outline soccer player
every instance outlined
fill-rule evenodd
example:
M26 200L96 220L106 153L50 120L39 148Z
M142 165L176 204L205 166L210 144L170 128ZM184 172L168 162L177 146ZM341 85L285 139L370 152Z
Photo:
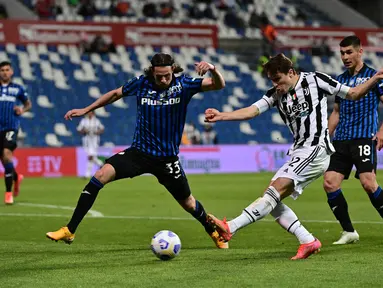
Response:
M383 145L383 126L378 131L378 108L379 100L383 100L383 83L379 83L359 101L352 101L336 97L333 111L329 119L329 132L331 136L336 128L333 142L336 152L332 155L329 167L324 176L324 188L327 193L328 203L336 218L341 224L343 231L340 239L332 244L344 244L353 243L359 240L359 236L352 224L348 211L348 206L345 198L342 193L341 184L344 179L348 179L354 164L357 169L355 177L359 179L363 188L367 193L372 204L383 218L383 196L382 189L376 181L377 149L381 149ZM340 43L340 50L341 58L347 70L336 78L341 83L353 87L360 85L372 77L377 72L362 61L363 50L358 36L347 36Z
M103 162L97 158L97 154L100 140L100 136L104 131L104 127L93 111L90 111L86 116L86 117L81 120L77 128L78 132L83 135L82 139L83 147L87 154L88 158L87 169L85 175L86 178L90 178L92 171L93 165L95 164L100 167L103 165Z
M13 163L13 152L17 146L17 136L20 124L19 116L32 108L31 102L28 98L27 93L22 86L12 82L13 70L10 62L6 61L0 62L0 89L1 93L0 98L0 151L1 161L4 167L5 188L6 188L4 203L10 205L14 203L13 196L18 196L20 184L24 176L16 173ZM22 102L23 106L17 106L17 101ZM14 182L13 193L12 191L13 181Z
M341 84L325 74L317 72L313 73L298 73L294 70L292 61L282 54L278 54L267 62L264 66L265 71L273 83L273 88L269 89L265 95L251 106L231 112L223 112L210 108L205 111L206 122L212 122L234 120L245 120L254 118L272 107L277 107L281 117L294 136L294 142L288 153L292 158L282 166L271 180L270 184L263 195L243 210L242 214L230 221L220 220L212 215L208 215L209 220L215 225L217 230L225 241L229 241L238 230L271 214L281 226L289 232L295 235L301 244L296 255L290 259L294 260L308 258L311 254L319 252L322 243L306 230L300 222L294 212L286 205L280 202L290 194L295 200L302 192L305 187L323 174L328 167L330 160L330 155L334 152L334 148L330 142L327 124L327 96L335 96L355 100L359 99L375 86L379 79L383 77L383 70L374 75L366 82L356 87L351 88Z
M212 77L206 78L192 78L185 75L175 76L184 70L175 63L173 58L169 54L159 53L153 56L150 67L145 70L145 74L134 78L122 86L105 94L86 108L70 110L66 113L65 118L79 117L124 97L137 97L137 121L133 141L131 147L112 156L101 169L96 172L81 194L76 208L70 221L66 226L54 232L49 232L45 235L52 240L61 240L69 244L74 240L76 229L93 204L100 189L109 182L126 178L132 178L145 173L153 174L158 180L168 190L181 206L202 224L215 243L218 248L228 248L228 244L221 240L218 233L207 220L207 215L201 203L192 196L187 179L178 157L180 143L185 123L187 107L193 95L199 92L222 89L226 85L223 77L214 65L203 61L195 64L196 71L201 77L209 71Z

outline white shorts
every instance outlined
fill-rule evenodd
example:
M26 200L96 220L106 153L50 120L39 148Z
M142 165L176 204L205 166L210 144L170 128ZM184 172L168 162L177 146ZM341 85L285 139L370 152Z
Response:
M330 162L330 155L325 147L319 146L313 147L300 147L293 151L291 155L291 159L282 166L277 172L272 179L272 181L282 177L292 179L294 182L294 191L291 195L292 199L297 199L298 197L308 185L318 178L324 174L328 167Z
M94 144L88 143L88 145L83 147L88 156L94 156L94 157L98 155L98 144Z

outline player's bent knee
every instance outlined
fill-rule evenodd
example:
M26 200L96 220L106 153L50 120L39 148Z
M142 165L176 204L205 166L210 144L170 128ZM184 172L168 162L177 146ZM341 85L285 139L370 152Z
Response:
M378 183L377 185L375 174L371 173L363 173L359 175L361 184L364 190L368 193L374 193L378 187Z
M103 184L105 184L114 180L115 176L115 170L113 166L109 164L105 164L101 169L97 170L94 176L94 177L98 180Z
M3 154L3 158L2 156L3 161L7 163L7 162L11 162L12 161L12 157L13 155L12 151L8 149L4 149Z
M332 179L324 179L324 183L323 184L324 190L328 193L334 192L335 191L339 189L336 184L332 181L330 180Z
M326 192L329 193L333 192L339 189L340 189L340 187L341 181L338 181L334 174L333 176L332 173L325 173L324 178L323 187Z
M363 181L365 182L361 182L363 189L368 193L374 193L376 190L378 186L375 182L376 181Z
M283 199L290 195L294 190L294 182L292 179L288 178L287 178L282 177L278 178L274 181L272 183L269 187L271 186L276 190L279 195L280 193L280 198Z

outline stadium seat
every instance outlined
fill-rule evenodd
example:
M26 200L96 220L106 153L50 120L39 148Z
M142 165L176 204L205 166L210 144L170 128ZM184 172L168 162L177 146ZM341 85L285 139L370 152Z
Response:
M241 132L247 135L255 135L256 133L256 131L252 129L249 123L247 122L241 122L240 125L240 132Z
M276 130L275 130L271 132L271 137L273 142L278 143L285 144L283 143L288 143L287 139L285 139L282 135L280 131Z
M276 112L272 113L272 123L279 125L285 125L285 124L279 114L280 113L274 113Z
M224 112L232 112L234 110L232 106L228 104L224 104L226 105L223 105L222 110Z
M243 87L235 87L233 90L234 95L238 98L243 99L248 99L249 97L249 96L245 94L242 88Z
M112 142L108 142L110 141L106 142L103 142L105 143L101 146L106 147L115 147L115 144Z
M100 97L101 95L101 93L98 87L92 86L93 87L89 87L88 92L90 97L91 96L92 98L96 98L96 99Z
M96 116L103 117L108 117L110 116L110 112L107 112L104 107L100 107L102 108L99 108L96 110L95 111Z
M72 132L67 130L67 129L64 123L56 123L54 126L54 130L55 134L57 134L59 136L72 136Z
M129 47L117 46L117 53L100 56L81 55L79 48L75 46L62 46L54 47L43 45L16 45L15 52L11 46L7 47L13 53L8 53L6 45L0 48L0 59L11 59L15 64L15 82L25 85L34 105L32 111L22 114L22 126L26 135L25 144L33 146L62 145L81 145L80 137L57 136L54 124L61 121L63 113L75 107L85 107L104 93L121 85L127 80L142 73L149 63L149 57L156 51L171 51L178 63L193 77L198 77L194 70L194 62L204 59L210 59L225 76L226 86L224 90L195 94L190 103L186 121L196 123L198 129L203 130L205 109L212 107L225 111L246 107L258 100L272 84L258 72L251 70L248 63L242 62L236 55L213 48L204 49L185 47L180 48L143 46ZM292 136L275 109L271 112L262 114L257 120L256 131L250 126L251 122L233 122L219 123L214 126L221 144L249 143L255 134L257 143L287 143ZM136 104L136 97L126 97L105 108L96 110L96 115L101 118L106 130L102 138L117 145L127 145L131 141L135 126ZM329 57L324 63L302 50L286 51L295 55L300 66L313 67L317 65L327 65L326 69L333 73L343 71L343 63L336 57ZM376 52L365 51L365 58L378 67L383 66L383 62ZM69 121L65 123L64 136L69 132L75 135L77 123ZM50 142L39 135L55 134L49 137ZM33 118L33 126L29 118Z
M45 108L53 108L54 106L54 104L50 102L47 96L43 95L39 95L37 98L37 103L40 107Z
M228 104L232 106L233 107L237 108L241 108L244 107L244 104L240 103L237 97L233 96L229 96L228 99Z
M30 119L34 118L34 113L33 113L29 111L25 112L20 116L24 118L29 118Z
M18 139L23 139L27 138L28 134L24 132L24 131L20 126L17 136Z
M63 143L59 141L56 135L52 133L49 133L45 135L45 141L47 145L48 146L55 147L59 147L63 146Z
M123 99L120 99L118 100L112 104L113 106L119 108L123 109L127 109L129 106L129 105L125 103Z

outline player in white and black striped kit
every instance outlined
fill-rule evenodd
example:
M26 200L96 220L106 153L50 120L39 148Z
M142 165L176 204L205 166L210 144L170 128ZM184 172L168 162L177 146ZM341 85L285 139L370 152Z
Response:
M77 128L78 132L83 135L82 139L83 147L87 154L88 158L87 169L85 175L86 178L90 178L92 174L92 169L94 164L100 167L103 165L103 162L99 159L97 157L100 140L100 136L104 131L104 127L98 118L96 118L93 111L88 113L86 117L81 120Z
M290 195L295 199L300 195L305 187L319 177L326 171L334 149L329 140L327 120L327 96L337 96L353 100L358 100L370 90L383 76L383 70L379 71L365 83L353 88L345 86L325 74L317 72L309 73L297 73L294 69L291 60L280 54L270 59L264 66L265 71L272 82L274 87L269 90L261 99L249 107L230 112L220 112L215 109L208 108L205 113L206 122L213 122L229 120L247 120L255 117L273 107L277 107L282 118L291 131L294 137L294 142L288 153L292 158L280 168L272 179L269 186L261 197L244 209L243 213L231 221L221 220L210 214L209 219L213 223L223 239L229 241L235 232L241 228L261 219L270 213L282 227L297 237L301 245L292 260L308 258L311 254L317 253L321 247L321 242L317 239L302 226L294 212L287 206L280 201Z

